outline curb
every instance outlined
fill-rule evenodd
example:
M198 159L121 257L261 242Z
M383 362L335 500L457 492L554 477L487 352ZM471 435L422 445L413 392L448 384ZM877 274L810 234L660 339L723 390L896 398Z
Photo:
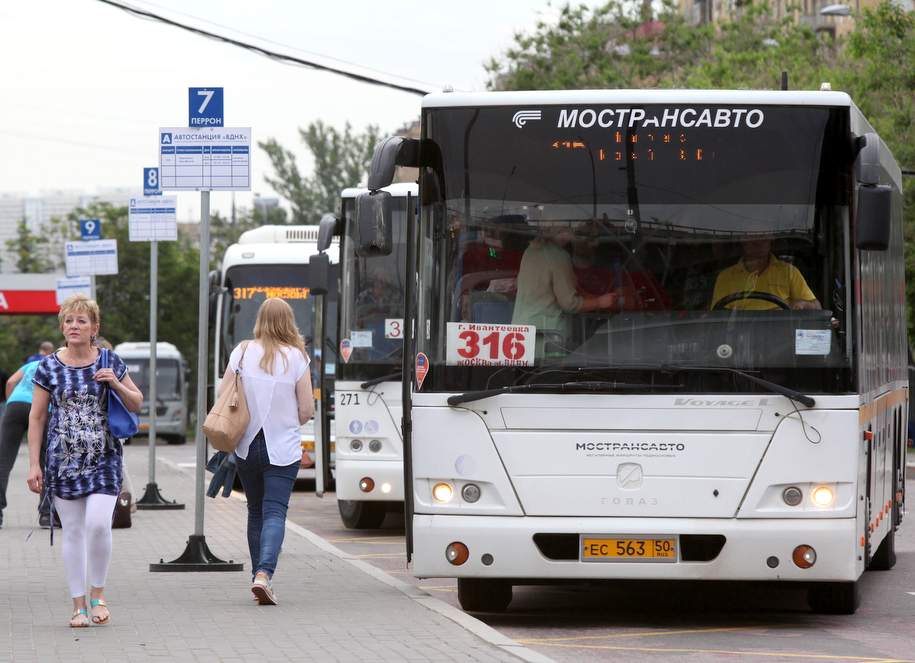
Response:
M516 642L480 620L437 598L433 597L418 587L398 579L378 568L341 550L314 532L287 520L286 529L305 539L320 549L346 562L358 570L399 591L422 606L454 622L477 637L509 654L529 663L553 663L553 660ZM168 459L157 457L156 461L185 476L193 473ZM245 501L244 493L232 490L231 497L241 502Z
M313 532L287 520L286 529L304 538L320 549L335 556L376 579L396 589L426 608L456 623L460 626L488 643L497 647L510 654L530 663L549 663L553 660L518 643L476 618L441 600L431 596L418 587L395 578L376 567L343 551ZM233 491L232 496L241 501L243 496Z

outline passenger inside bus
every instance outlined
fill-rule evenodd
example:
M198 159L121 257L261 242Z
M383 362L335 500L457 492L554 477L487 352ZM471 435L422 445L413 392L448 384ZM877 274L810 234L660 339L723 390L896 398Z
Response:
M571 331L571 319L565 314L612 309L619 303L620 289L598 295L580 294L571 257L564 247L573 240L573 233L568 226L548 226L540 223L541 234L533 240L523 254L517 278L517 291L512 318L512 324L534 325L539 332L558 334L563 339L569 338Z
M617 242L602 244L595 238L588 238L572 242L572 262L579 293L585 296L596 296L615 291L619 296L616 308L620 310L668 310L671 305L671 299L652 273L642 262L638 255Z
M771 239L767 237L741 241L742 258L736 263L720 272L716 280L710 304L711 309L769 310L783 308L798 310L818 310L822 307L801 273L795 266L776 257L772 252Z

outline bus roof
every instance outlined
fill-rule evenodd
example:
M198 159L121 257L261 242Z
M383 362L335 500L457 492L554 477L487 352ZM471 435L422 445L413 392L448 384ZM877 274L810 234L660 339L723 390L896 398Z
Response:
M414 196L418 196L418 185L414 182L408 183L394 183L380 190L388 192L394 197L405 197L408 193ZM368 188L356 187L345 188L341 193L341 197L345 199L354 198L360 194L368 191Z
M307 264L311 256L317 252L317 234L318 226L263 226L244 232L238 242L229 246L226 250L222 264L222 278L225 279L225 271L230 267L241 264ZM339 239L335 238L326 252L333 264L339 261Z
M613 90L567 90L447 93L436 93L425 96L422 102L422 108L454 107L552 105L565 104L664 104L736 104L833 106L848 107L853 104L848 94L836 91L777 91L755 90L676 90L672 89L640 90L617 89Z
M134 358L141 357L145 358L149 356L150 346L150 342L124 342L114 346L114 351L123 358ZM179 359L183 357L177 347L171 343L165 342L157 342L156 347L157 358Z

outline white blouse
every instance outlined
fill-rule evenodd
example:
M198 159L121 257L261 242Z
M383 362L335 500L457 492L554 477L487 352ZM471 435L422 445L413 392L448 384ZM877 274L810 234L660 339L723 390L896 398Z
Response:
M250 422L235 451L239 458L247 458L249 447L257 433L263 428L269 460L272 465L285 466L300 462L302 455L295 384L308 371L309 359L297 348L285 347L277 352L274 362L274 374L265 373L259 365L264 353L263 347L256 340L237 345L230 356L229 367L235 371L242 356L242 345L247 344L241 371L242 383L250 415ZM284 362L283 354L288 362Z

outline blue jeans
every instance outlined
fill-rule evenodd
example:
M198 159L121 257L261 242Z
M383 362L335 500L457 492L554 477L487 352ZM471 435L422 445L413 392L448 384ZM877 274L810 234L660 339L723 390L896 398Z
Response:
M246 459L237 458L238 473L246 494L248 509L247 536L251 560L252 576L259 571L265 571L270 577L274 574L285 533L285 521L289 501L299 466L298 462L285 466L270 465L263 432L260 431L250 445Z

